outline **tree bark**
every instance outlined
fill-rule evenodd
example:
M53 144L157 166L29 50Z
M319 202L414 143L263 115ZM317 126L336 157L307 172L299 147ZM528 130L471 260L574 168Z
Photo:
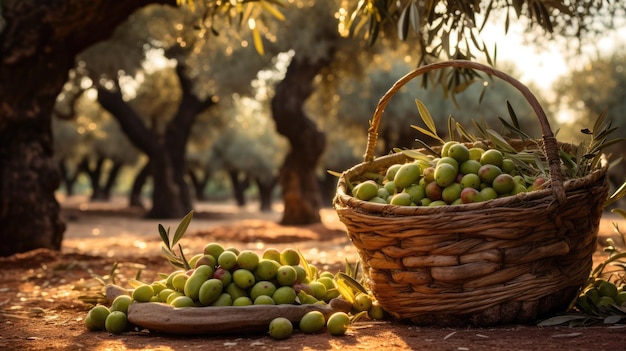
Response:
M90 197L90 201L97 201L106 200L106 198L100 183L101 183L103 165L105 160L102 156L98 156L93 168L88 156L86 156L79 165L79 169L83 172L87 174L91 184L92 192Z
M65 163L65 159L58 161L58 167L60 174L61 180L65 187L66 194L68 197L74 195L74 191L73 187L80 173L78 166L73 174L70 174L68 168Z
M209 108L215 104L213 96L209 96L202 100L197 97L193 92L193 81L187 77L184 71L185 67L179 63L176 67L176 72L180 82L182 93L182 99L174 118L170 122L167 127L164 140L165 148L172 163L173 179L179 190L181 203L184 210L183 216L192 209L192 201L189 186L185 180L186 168L186 147L191 133L191 129L199 113ZM159 218L157 205L164 205L154 203L151 214L153 218Z
M249 181L248 176L244 174L244 178L242 180L240 176L241 174L239 171L231 170L228 173L231 180L232 187L233 191L233 195L239 208L246 206L245 191L249 185Z
M255 179L259 193L260 209L261 212L272 212L272 194L275 187L277 183L277 178L272 178L268 180L259 178L261 177L256 177Z
M185 216L185 209L181 201L180 191L174 180L172 161L164 144L159 142L159 137L152 131L146 127L141 119L133 109L123 99L120 90L112 91L98 87L98 100L101 105L114 116L119 123L121 128L136 147L145 153L149 157L150 171L154 183L152 196L153 206L148 216L152 218L176 218Z
M307 116L303 107L306 100L314 91L313 82L320 70L330 64L330 58L319 60L313 63L304 58L299 58L297 53L289 65L284 79L277 84L275 94L271 104L273 117L276 123L277 131L288 139L290 144L290 149L283 163L279 176L284 204L284 210L281 223L285 225L303 225L322 222L319 213L322 201L315 173L318 161L325 148L325 136Z
M98 87L98 102L116 118L122 130L136 147L142 151L149 157L151 166L150 173L153 179L152 208L147 214L147 218L181 218L192 209L192 203L189 187L185 180L186 167L185 162L186 145L197 114L214 104L212 97L202 100L198 99L193 93L193 82L184 75L184 67L180 64L175 68L181 84L182 96L181 102L175 116L167 125L165 135L160 137L146 127L138 114L123 100L120 90L110 91L102 87Z
M198 201L206 201L206 196L204 190L208 183L210 178L210 174L208 171L204 171L200 172L202 176L198 176L193 170L188 170L187 174L192 184L194 190L195 200Z
M144 208L144 206L141 200L141 191L150 174L150 166L149 162L145 165L144 165L134 179L129 198L129 206L133 207L137 207Z
M74 64L74 57L89 46L109 36L117 26L136 10L150 3L167 3L175 5L175 0L106 1L102 0L85 1L77 0L8 0L0 2L2 17L5 23L0 32L0 257L39 248L60 249L65 226L60 216L60 206L53 194L59 185L59 173L53 160L51 118L56 98L67 80L69 70Z
M104 185L102 189L104 194L107 201L111 199L111 193L116 183L121 169L124 165L122 161L111 160L113 164L107 176L107 180Z

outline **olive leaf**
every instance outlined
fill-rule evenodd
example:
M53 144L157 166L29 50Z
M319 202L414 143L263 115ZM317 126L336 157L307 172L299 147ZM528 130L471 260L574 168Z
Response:
M535 158L535 164L543 175L547 175L548 173L546 170L546 164L545 166L541 158L538 154L534 153L533 155Z
M182 219L177 228L171 241L169 237L170 228L165 229L160 223L158 226L159 234L164 245L160 248L163 255L173 266L189 270L191 267L184 254L182 246L178 243L185 233L192 219L194 210L192 210ZM178 247L179 255L173 250L177 245Z
M443 142L443 138L442 140L438 135L431 132L430 131L418 126L412 125L411 126L411 127L426 135L435 139Z
M335 282L336 286L342 297L344 299L351 303L355 302L355 295L353 291L347 284L345 280L337 279L337 276L335 276Z
M114 262L110 269L108 274L104 276L99 275L95 273L90 269L88 271L92 279L98 281L101 285L102 290L97 292L90 293L89 295L84 295L78 296L78 299L85 303L90 305L103 304L110 302L107 298L106 288L117 284L116 279L119 269L124 266L137 269L135 277L129 280L129 284L140 279L141 273L146 267L145 265L137 263L128 263L122 264L118 262Z
M508 143L504 137L503 137L493 129L487 129L486 132L489 139L496 147L499 150L507 153L511 153L513 154L517 153L517 150Z
M191 267L188 261L185 256L181 245L179 244L178 246L181 257L181 259L184 265L184 268L188 270L192 268Z
M304 256L300 251L301 250L296 250L300 260L300 263L304 269L306 273L307 278L312 281L318 278L314 276L315 273Z
M578 165L573 158L573 156L561 149L559 149L559 156L562 163L565 167L565 170L568 177L573 178L578 174Z
M355 279L349 275L343 272L338 272L336 276L335 275L336 281L342 281L349 287L354 291L359 292L366 294L368 293L366 288L360 283Z
M519 136L521 140L524 140L533 139L519 128L520 127L515 125L516 122L512 125L501 117L497 117L503 125L513 133Z
M438 136L435 123L429 111L423 102L418 99L415 99L418 111L422 120L428 129L429 130L424 130L424 129L416 126L412 126L412 127L429 136L430 136L439 141L443 144L445 142L442 138Z
M413 159L427 162L431 162L431 158L430 158L426 155L416 150L401 150L400 152L404 154L406 156Z
M611 122L606 120L607 116L607 111L605 110L599 114L594 123L592 131L586 128L581 130L581 133L586 137L591 139L585 144L581 143L579 157L577 157L578 167L578 174L575 176L583 176L587 174L591 171L599 167L602 157L603 150L610 146L623 142L624 138L609 139L612 133L616 131L618 127L613 127Z
M167 230L160 224L158 224L158 231L162 241L166 245L167 249L171 249L169 239L169 227Z
M111 284L115 284L116 282L115 278L116 278L117 271L119 264L120 263L116 262L112 265L110 272L109 273L109 283Z
M621 215L622 217L626 218L626 210L622 209L612 209L611 212L613 213L617 213Z
M468 132L467 131L460 123L456 122L456 129L462 137L471 142L473 142L477 141L477 137Z
M356 323L368 315L368 311L362 311L360 312L359 312L350 316L350 323Z
M606 324L615 324L620 322L626 316L615 314L611 315L610 315L604 318L603 323Z
M477 130L481 136L482 139L488 139L488 137L484 127L479 124L476 120L472 119L472 123L475 129L477 129Z
M169 262L176 267L181 268L185 268L185 266L181 261L179 257L174 254L171 250L167 249L164 247L162 247L161 250L162 253Z
M626 259L626 252L620 252L619 250L615 250L615 252L608 258L604 261L600 263L595 267L590 275L590 279L591 277L593 281L600 277L603 273L606 267L610 265L615 262L619 262L619 260L624 259Z
M579 320L583 320L589 318L588 316L577 314L564 314L566 315L561 315L549 318L538 323L537 325L540 326L555 326L567 324L571 322L572 321Z
M519 130L521 130L520 124L516 114L509 100L507 100L506 102L508 113L509 111L509 117L510 117L514 127Z
M409 3L402 11L398 20L397 26L398 26L397 30L399 39L401 40L405 40L408 34L408 32L410 21L410 5Z
M342 176L342 172L339 172L331 170L327 170L327 173L338 178Z
M596 119L594 123L592 134L596 134L594 133L602 128L602 127L606 122L607 111L606 109L602 111Z
M369 294L368 289L363 285L365 284L358 281L361 270L361 261L359 260L353 265L346 259L344 272L338 272L334 277L337 287L343 298L351 302L354 302L356 294L359 293Z
M345 274L346 274L352 277L356 277L358 273L358 272L355 266L353 267L353 265L349 262L347 258L345 260L345 269L344 267Z
M451 115L448 119L447 123L448 127L448 134L451 142L455 140L454 137L456 134L456 124L457 124L455 120Z
M108 303L108 299L104 293L97 292L99 293L95 293L88 295L80 295L76 298L86 304L94 306L98 304L104 304Z
M411 7L410 16L411 27L415 33L419 33L421 28L420 27L420 17L419 8L417 2L418 1L413 1L408 5Z
M524 176L526 183L531 184L534 182L535 177L532 177L532 181L530 175L536 175L541 172L538 171L537 167L533 165L536 159L533 153L526 152L515 154L507 155L514 163L517 169L519 169L521 174Z
M132 288L136 288L140 286L148 284L149 286L149 283L143 282L137 279L130 279L129 281L128 279L128 283Z
M440 156L438 152L437 152L427 143L419 139L415 139L416 142L422 146L420 147L426 150L431 154L436 157L438 157ZM396 149L398 153L404 151Z
M171 243L172 246L176 245L185 233L192 219L194 211L192 210L182 219L177 228L175 232L174 237Z

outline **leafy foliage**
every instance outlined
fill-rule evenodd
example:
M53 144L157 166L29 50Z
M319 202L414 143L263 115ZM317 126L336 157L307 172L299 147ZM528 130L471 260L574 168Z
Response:
M504 0L462 0L454 1L428 0L362 0L358 1L343 1L340 16L339 31L345 36L358 36L366 38L372 44L395 36L403 40L412 40L420 58L420 64L432 62L438 59L462 59L475 60L477 52L485 56L485 60L492 65L496 63L497 47L490 48L480 38L480 34L488 21L495 17L504 22L505 31L508 32L511 22L515 20L527 22L529 31L536 26L542 29L541 33L535 30L535 42L542 42L553 38L553 34L558 34L558 37L582 39L599 35L603 30L612 26L614 18L624 13L626 7L621 2L598 0L570 1L565 0L553 1L527 0L512 1ZM456 71L451 79L446 82L441 75L438 80L439 85L452 92L462 87L474 77L471 71Z
M177 0L178 6L187 6L193 11L197 10L203 14L202 19L198 24L200 26L205 26L216 36L220 34L219 24L225 17L226 21L230 24L236 23L238 27L247 26L251 33L254 46L258 53L263 55L265 50L262 38L262 18L269 16L276 20L282 21L286 18L277 7L284 7L283 2L278 0L232 0L228 1L208 0L202 0L198 1L190 0Z
M549 34L554 33L565 36L579 38L601 32L601 27L608 27L612 24L611 19L625 8L617 2L600 0L568 1L550 1L528 0L513 1L495 0L462 0L451 2L436 0L421 1L413 0L363 0L359 1L343 1L340 31L345 35L364 35L372 44L378 40L382 33L395 32L400 39L405 40L412 33L417 34L423 54L438 56L442 53L449 58L463 58L472 59L474 56L470 48L470 42L490 60L488 49L478 38L478 34L492 17L501 15L504 11L504 31L508 31L512 18L525 18L531 26L536 25ZM602 26L593 26L589 18L594 16L603 17L604 21Z

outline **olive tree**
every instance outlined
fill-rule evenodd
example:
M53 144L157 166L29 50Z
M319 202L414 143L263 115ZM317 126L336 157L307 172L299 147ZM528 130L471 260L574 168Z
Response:
M68 73L73 66L76 55L91 45L107 38L118 25L137 9L153 1L144 0L121 2L95 1L86 2L73 0L55 1L37 1L7 0L0 3L0 148L0 196L3 200L0 211L0 255L4 256L37 248L60 249L65 226L59 215L60 209L54 193L59 184L58 172L53 159L51 120L56 99L68 77ZM175 4L173 0L159 2Z
M59 215L60 209L53 192L59 185L59 177L53 158L51 118L56 99L66 81L77 55L92 45L108 38L120 24L139 8L152 3L175 5L173 0L95 1L62 0L58 1L7 0L0 2L0 170L0 199L0 256L37 248L60 249L65 226ZM472 40L472 35L477 36L481 26L476 20L476 13L486 14L496 7L512 13L508 20L528 19L527 23L538 25L559 35L578 36L586 34L585 27L604 23L625 6L621 2L597 0L547 2L536 0L517 1L493 0L488 1L462 0L451 2L438 1L344 0L335 12L336 16L319 18L320 25L340 19L342 34L365 34L370 43L391 28L407 28L412 22L416 33L412 38L418 56L427 51L440 58L455 57L473 58L457 48ZM283 97L294 87L297 98L274 104L284 112L277 122L278 131L284 134L282 126L295 116L296 126L312 141L310 145L292 144L312 149L307 160L317 163L324 144L323 136L303 116L300 106L313 90L310 84L325 64L323 57L314 60L294 57L292 69L287 71L283 84L278 86L276 96ZM224 1L204 0L206 20L231 15L239 19L253 5L253 14L264 13L262 6L247 0ZM302 208L307 209L300 223L320 219L315 214L320 201L314 198L312 202L303 202L291 218L298 218ZM253 30L253 43L258 44L264 38L271 37L271 32L261 33L261 22L251 20L247 23ZM304 189L296 181L296 192L289 205L306 198L297 189ZM334 54L343 44L337 43L323 52ZM306 166L304 174L292 174L307 179L314 168ZM607 8L609 17L596 16ZM460 38L451 47L449 38ZM407 13L407 6L418 11ZM307 11L311 7L301 7L300 11ZM359 26L362 14L366 20ZM310 36L315 40L321 40L320 36ZM331 2L317 1L322 5Z

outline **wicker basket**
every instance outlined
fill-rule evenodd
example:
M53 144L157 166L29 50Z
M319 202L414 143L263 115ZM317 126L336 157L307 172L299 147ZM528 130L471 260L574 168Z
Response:
M608 190L606 158L600 168L581 178L562 181L558 148L575 149L574 145L559 143L555 139L543 110L532 93L517 80L488 66L468 61L446 61L415 69L401 79L381 98L372 120L364 162L344 172L338 182L334 206L361 258L364 273L373 294L383 307L395 318L417 324L447 326L470 325L483 326L531 322L547 314L565 310L587 279L591 270L602 209ZM381 114L389 100L402 86L415 77L432 70L446 67L455 67L475 69L503 79L520 91L533 107L543 130L542 139L534 141L531 145L541 144L550 163L551 184L549 188L479 203L440 207L396 206L361 201L351 196L346 182L368 172L384 172L391 164L407 162L407 157L400 153L377 158L373 157ZM521 148L530 146L517 144Z

